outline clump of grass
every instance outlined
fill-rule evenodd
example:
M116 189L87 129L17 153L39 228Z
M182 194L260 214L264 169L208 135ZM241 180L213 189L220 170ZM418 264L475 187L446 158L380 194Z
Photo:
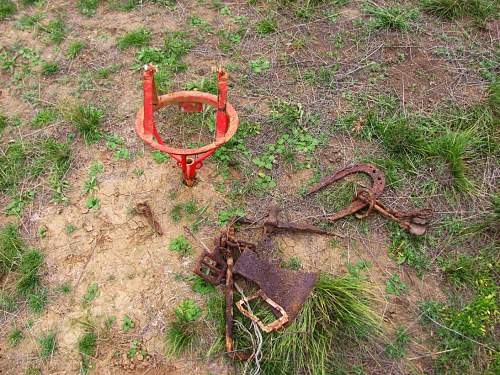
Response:
M419 15L418 10L414 9L408 9L398 6L385 7L368 5L364 8L366 12L374 17L374 18L371 24L373 28L381 29L408 30L411 26L411 22L417 19Z
M46 359L52 356L55 351L56 351L57 347L56 333L52 331L50 331L40 336L37 340L40 347L40 356L42 359Z
M207 283L205 280L200 277L196 275L190 275L187 279L191 284L192 290L197 293L204 295L211 294L215 292L216 291L215 287L211 284Z
M15 299L11 296L6 294L7 293L0 292L0 311L12 312L16 310L18 306Z
M99 108L91 104L86 105L80 105L75 108L69 116L70 120L84 138L86 144L91 144L96 142L102 138L101 123L105 113Z
M278 27L277 21L272 18L266 17L257 22L255 26L258 33L264 35L272 33L277 31Z
M135 324L133 320L127 315L125 315L122 322L122 329L124 332L128 332L129 331L135 327Z
M472 17L478 21L483 22L498 13L498 3L493 0L421 0L421 6L423 10L427 12L443 18L452 20L458 18L468 16Z
M368 302L371 298L366 283L359 278L349 275L334 278L325 274L321 274L312 293L303 306L301 311L289 327L269 335L264 336L263 352L264 356L262 366L265 373L306 373L321 374L326 373L327 366L332 357L331 348L335 341L349 332L350 339L366 336L379 330L380 319L368 306Z
M193 249L191 245L183 235L181 235L171 240L169 244L169 250L172 251L179 253L182 256L187 256L192 254L193 253Z
M37 290L29 294L28 297L27 302L29 310L35 313L41 313L44 309L48 302L48 292L47 288L42 288L38 287Z
M72 42L71 42L66 51L66 57L69 59L73 59L77 57L81 51L85 48L85 44L81 41L74 41Z
M35 116L31 121L31 126L35 128L40 128L48 125L52 123L57 119L58 115L57 111L52 108L47 107L49 108L44 108L37 112Z
M43 263L43 254L39 250L33 249L24 253L21 257L19 263L18 269L19 277L16 286L18 292L22 295L27 295L34 292L40 285L40 281L39 270Z
M78 343L78 348L81 358L81 373L87 373L91 368L91 359L95 356L96 352L97 344L97 334L92 330L86 332L79 338Z
M410 337L408 333L406 328L402 327L398 327L396 331L395 340L386 346L385 351L388 357L392 359L399 359L403 358L406 354L406 347L410 340Z
M99 295L99 287L98 283L94 282L90 284L89 285L84 296L83 297L83 302L88 303L89 303L95 300Z
M292 270L300 270L302 267L302 263L300 258L296 256L292 256L294 257L290 257L287 261L282 262L281 267L284 268Z
M6 19L7 18L16 13L17 9L16 5L13 1L9 0L0 0L0 20Z
M82 14L88 17L95 15L97 9L101 1L102 0L78 0L77 6L81 14Z
M191 348L195 342L198 335L195 322L198 321L201 316L202 312L201 308L192 300L186 298L174 311L176 319L172 322L169 325L166 336L166 355L170 357L174 355L178 355Z
M17 226L10 222L0 229L0 277L5 275L18 264L24 250L24 242L21 238L18 232Z
M53 75L57 73L59 71L59 67L57 63L53 62L44 62L42 65L42 75L47 76Z
M147 29L143 28L139 28L132 31L119 38L117 42L117 45L119 49L123 50L130 47L145 47L149 45L151 38L151 31Z
M52 20L51 20L45 25L39 25L39 28L46 33L49 41L56 44L60 44L66 37L66 26L64 20L61 18L57 18Z
M0 135L7 126L8 124L8 119L5 115L1 114L0 115Z
M9 334L8 338L10 346L12 347L16 347L22 340L24 336L22 330L21 330L16 327L14 327Z

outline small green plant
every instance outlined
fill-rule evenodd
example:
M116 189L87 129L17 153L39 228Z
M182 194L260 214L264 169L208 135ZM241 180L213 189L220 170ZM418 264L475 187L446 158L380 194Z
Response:
M278 27L277 21L273 19L268 17L269 18L264 18L257 22L255 26L258 33L264 35L272 33L276 31L277 31Z
M89 303L93 301L98 297L100 293L99 291L99 287L98 283L94 282L88 285L85 295L83 296L83 300L85 303Z
M101 129L101 122L104 116L104 112L99 108L91 104L85 105L80 105L75 108L71 113L69 117L71 121L83 137L86 143L89 144L97 142L102 136Z
M70 223L66 225L65 230L66 234L69 235L71 235L77 228L72 224Z
M9 344L13 347L17 346L22 340L24 337L22 330L21 330L16 327L14 327L9 334L8 338Z
M386 280L385 285L386 283L386 292L393 295L400 296L402 292L406 291L408 288L406 284L402 282L398 274L392 274L390 278Z
M166 352L167 356L178 355L191 348L198 336L195 323L201 316L202 312L201 308L197 306L193 300L185 299L174 311L176 318L174 321L169 324L166 337Z
M69 59L75 59L85 47L85 43L81 41L74 41L72 42L71 42L66 51L66 57Z
M410 337L408 333L406 328L399 326L396 331L396 336L395 340L386 346L385 351L389 358L394 359L399 359L403 358L406 354L406 347L410 340Z
M65 282L60 285L59 286L57 289L60 293L67 294L71 293L72 289L72 287L70 283L69 282Z
M180 221L182 217L182 213L183 205L181 204L177 204L171 209L170 213L170 217L172 220L172 221L176 223Z
M118 39L117 44L118 48L122 50L132 47L145 47L149 45L151 38L151 32L147 29L143 28L139 28L126 34Z
M59 71L59 67L57 63L53 62L44 62L42 65L42 75L46 76L50 76L55 74Z
M233 217L243 217L245 213L243 209L237 208L231 208L231 209L219 211L218 216L218 224L219 226L223 226L227 224Z
M66 36L66 26L64 20L61 18L58 18L51 20L45 25L39 25L42 31L46 33L49 41L56 44L60 44L64 40Z
M7 18L16 13L17 9L16 5L13 1L9 0L0 0L0 20L6 19Z
M192 254L193 253L193 249L191 245L183 235L181 235L171 240L169 244L169 250L172 251L179 253L182 256L187 256Z
M28 307L31 312L39 314L44 311L46 304L47 306L48 300L48 289L46 288L39 288L34 292L29 294L28 296L27 303Z
M167 161L168 161L169 157L164 153L158 150L154 150L156 151L151 152L151 156L156 163L161 164Z
M373 21L371 23L372 28L382 28L400 30L408 30L411 26L411 22L417 19L419 15L418 10L412 9L406 9L399 6L382 7L377 5L370 5L365 7L366 12L374 17Z
M100 199L97 197L89 196L86 202L86 207L89 209L99 209L100 207Z
M196 275L191 275L187 277L187 281L192 282L191 286L193 291L200 294L205 295L214 293L216 291L215 287L211 284L207 283L205 280L200 277Z
M97 9L101 1L102 0L78 0L77 6L81 14L82 14L88 17L93 17L91 16L95 15Z
M250 61L249 64L253 72L257 74L262 73L270 68L270 63L267 59L263 57L259 57L259 58Z
M300 270L302 267L302 263L300 257L294 256L292 257L291 257L286 261L282 262L281 267L284 268L292 270Z
M12 312L16 310L17 310L18 306L14 298L2 292L0 292L0 310L2 310L8 312Z
M16 267L23 252L25 245L18 232L17 225L10 223L0 228L0 276L4 276L11 270Z
M58 115L57 111L52 108L48 107L44 108L37 112L37 113L31 122L31 126L35 128L40 128L48 125L52 123L57 119Z
M78 348L81 358L81 373L88 373L91 368L91 358L95 356L96 352L97 342L97 337L96 333L92 330L86 332L79 338L78 343Z
M39 270L43 263L43 254L39 250L33 249L26 252L22 255L20 260L18 269L19 277L17 281L16 288L19 293L23 295L27 295L33 292L39 287L40 283Z
M483 22L492 17L498 12L498 4L493 0L421 0L421 6L424 11L446 19L454 19L467 16L473 17L477 22Z
M121 327L124 332L128 332L129 331L135 327L135 324L133 320L127 315L125 315L122 321L122 327Z
M57 349L56 333L52 331L50 331L40 336L37 340L40 347L40 357L43 359L47 359L53 355L53 354Z

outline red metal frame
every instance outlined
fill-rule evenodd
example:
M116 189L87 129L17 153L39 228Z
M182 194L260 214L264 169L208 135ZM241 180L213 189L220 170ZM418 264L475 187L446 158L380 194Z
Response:
M202 166L205 159L214 153L217 148L228 141L235 133L239 124L238 116L231 104L227 102L227 94L228 88L227 84L228 74L222 70L218 71L218 96L207 93L196 91L181 91L158 96L155 85L154 76L156 70L152 64L145 66L144 79L144 105L137 113L135 125L136 132L143 141L154 148L171 156L182 169L184 181L187 186L192 186L195 180L196 170ZM215 141L210 144L194 149L183 149L171 147L165 144L157 130L154 118L154 112L160 108L177 103L184 112L200 112L204 105L210 105L216 108Z

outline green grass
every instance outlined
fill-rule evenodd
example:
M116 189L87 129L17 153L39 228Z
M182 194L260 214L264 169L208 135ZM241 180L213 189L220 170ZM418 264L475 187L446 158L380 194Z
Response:
M268 17L267 17L258 21L255 25L256 30L258 34L264 35L272 33L277 31L278 29L278 25L275 19Z
M416 20L419 16L418 10L414 9L409 9L398 6L394 6L384 7L376 5L368 5L364 7L365 12L374 17L370 23L371 27L379 29L407 30L411 28L412 22Z
M15 299L11 296L4 293L0 291L0 311L13 312L18 309L18 306Z
M56 74L58 71L59 73L59 67L57 63L53 62L44 62L42 65L42 75L46 76L50 76Z
M102 132L101 128L104 115L103 110L91 104L84 105L79 105L70 112L69 119L83 137L86 144L90 144L95 143L102 138Z
M302 373L321 374L326 373L329 363L333 358L331 349L332 345L340 349L339 341L344 335L348 335L350 341L377 331L381 322L378 317L367 305L370 294L367 290L367 284L357 277L347 275L334 278L325 274L321 274L311 295L305 303L301 311L291 325L285 329L264 336L263 357L263 367L264 373L273 373L293 374Z
M498 2L491 0L421 0L421 8L427 12L443 18L452 20L463 17L471 17L478 21L483 22L490 18L495 17L498 13Z
M409 288L406 284L402 282L398 274L392 274L390 278L386 280L385 285L386 283L386 287L385 289L387 293L392 294L398 296L400 296L402 292L404 292Z
M302 267L302 263L300 258L296 256L292 256L294 257L291 257L287 260L282 262L281 265L282 268L284 268L297 271L301 269Z
M21 342L24 337L22 330L18 329L19 328L14 327L10 332L8 336L8 340L11 347L15 347Z
M35 116L31 121L30 125L34 128L41 128L51 124L52 123L56 121L58 117L58 113L55 109L48 107L44 108L37 112Z
M16 5L13 1L9 0L0 0L0 20L6 19L16 13L17 9Z
M410 340L410 338L406 328L400 326L396 329L395 340L386 346L385 351L386 354L389 358L398 360L406 356L406 347Z
M17 291L22 295L28 295L34 292L40 285L40 281L39 270L43 263L43 254L39 250L33 249L26 252L21 256L17 270L18 274L19 274L16 286Z
M249 65L253 73L259 74L264 72L270 69L270 62L264 57L260 57L256 59L249 61Z
M10 223L3 226L0 230L0 276L4 276L11 270L17 266L24 250L25 245L18 232L17 225Z
M216 289L215 288L212 284L207 283L205 280L200 277L196 275L191 275L187 277L187 281L191 282L191 287L194 292L204 295L208 295L214 293L215 293Z
M85 295L83 296L83 300L85 303L89 303L93 301L100 295L98 283L94 282L88 285Z
M56 44L62 43L66 37L67 29L64 20L61 18L51 19L46 25L39 24L39 28L46 33L47 38L49 42Z
M123 50L132 47L144 47L148 46L151 40L152 35L150 30L141 27L128 33L121 37L117 41L117 45L119 49Z
M176 319L168 324L166 338L166 354L168 357L177 356L193 347L199 334L195 323L198 321L202 314L202 309L191 299L184 299L174 311Z
M65 56L69 59L75 59L85 47L85 43L81 41L72 41L67 48Z
M85 374L89 372L91 368L91 359L96 355L97 343L97 334L92 330L86 332L79 338L78 343L78 350L80 354L81 358L81 372Z
M177 252L180 255L184 257L193 254L193 249L191 245L183 235L180 235L170 241L168 248L171 251Z
M123 332L127 332L134 328L135 326L135 322L127 315L125 315L122 321L122 325L121 327Z
M52 331L50 331L46 333L37 338L38 343L40 348L40 357L43 359L47 359L52 356L57 349L57 344L56 333Z
M33 292L27 295L27 304L30 311L34 313L39 314L43 312L48 302L48 289L39 287Z
M88 17L93 17L91 16L95 15L97 9L101 2L101 0L78 0L77 5L77 7L80 13Z

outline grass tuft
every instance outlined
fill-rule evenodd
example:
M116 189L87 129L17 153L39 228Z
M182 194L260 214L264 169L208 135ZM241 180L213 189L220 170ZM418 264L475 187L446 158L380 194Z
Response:
M52 331L51 331L44 334L37 339L38 343L40 347L40 357L43 359L47 359L53 355L57 348L56 334Z
M78 0L77 6L80 13L88 17L93 17L91 16L95 15L97 9L100 4L101 0Z
M101 123L105 113L99 108L91 104L80 105L75 108L70 115L70 120L74 125L83 137L86 144L91 144L96 142L102 138Z
M474 18L476 21L483 22L498 14L498 3L494 0L421 0L421 6L423 10L427 12L443 18L451 20L468 16Z
M411 26L411 22L417 19L419 14L418 10L412 9L408 9L398 6L393 6L385 7L368 5L364 8L366 12L374 17L371 23L371 27L378 29L409 30Z
M151 38L151 31L144 28L139 28L126 34L118 39L117 44L118 48L122 50L132 47L145 47L149 45Z
M169 358L174 355L178 356L185 351L192 348L198 336L198 331L196 328L196 321L198 321L201 316L202 312L201 308L192 300L186 298L174 311L176 319L172 322L169 325L166 336L166 354Z
M4 276L18 264L23 252L24 247L24 243L19 235L18 230L16 225L10 222L0 229L0 277Z
M277 31L278 27L277 21L272 18L266 17L268 18L264 18L257 22L255 26L256 28L257 33L264 35L272 33Z
M171 240L169 244L169 250L172 251L179 253L182 256L187 256L192 254L193 253L193 249L191 245L186 238L182 235L179 236Z
M33 249L23 254L20 260L18 269L19 277L16 286L17 290L20 294L25 296L31 294L39 287L40 283L39 269L43 263L43 254L39 250Z
M0 0L0 20L6 19L16 13L17 9L16 5L13 1L9 0Z

